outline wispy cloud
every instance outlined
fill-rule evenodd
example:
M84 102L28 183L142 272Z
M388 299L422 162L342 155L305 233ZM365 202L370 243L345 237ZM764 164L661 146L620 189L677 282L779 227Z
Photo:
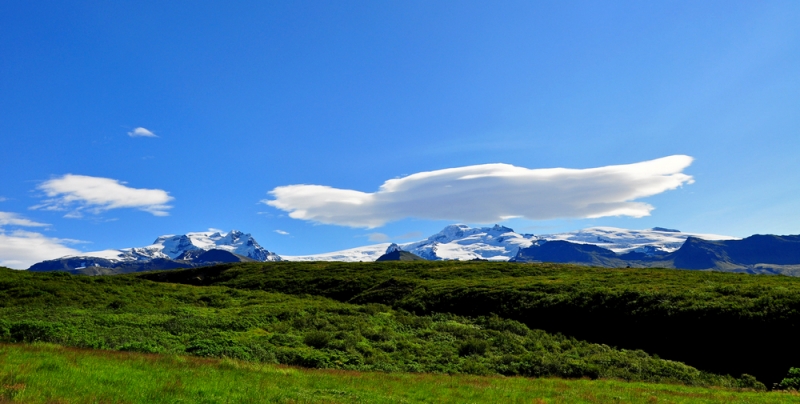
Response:
M44 227L48 226L48 224L36 222L25 218L15 213L7 212L0 212L0 226L7 226L5 225L28 227Z
M404 239L421 238L423 235L423 233L418 231L415 231L407 233L396 237L396 239Z
M692 177L681 172L694 161L690 156L675 155L640 163L584 169L553 168L547 169L531 169L505 164L485 164L417 173L402 178L388 180L375 192L371 193L319 185L293 185L276 187L268 193L275 199L261 201L266 204L289 213L290 217L319 223L371 228L381 226L388 222L410 217L423 219L460 221L474 223L490 223L517 217L538 220L561 218L595 218L607 216L622 216L641 217L649 215L655 207L635 200L668 191L693 182Z
M377 233L373 233L367 234L367 236L368 240L374 242L384 242L389 240L391 238L387 235L382 233L379 233L375 232Z
M38 262L45 260L54 259L70 255L80 255L80 251L71 248L64 245L76 242L75 240L53 238L47 237L40 233L19 230L6 234L4 230L0 229L0 266L3 266L16 269L25 269Z
M131 137L158 137L156 134L149 130L143 127L138 127L127 133Z
M166 191L158 189L146 189L127 187L125 183L115 179L68 174L62 177L43 182L37 187L50 198L35 206L30 209L61 210L69 211L64 217L76 218L81 217L84 211L98 213L112 209L125 208L133 208L148 212L156 216L168 216L167 210L172 207L166 204L174 199Z
M8 200L8 198L0 196L0 202L3 202Z
M291 233L278 229L274 230L275 233L282 235L288 235Z

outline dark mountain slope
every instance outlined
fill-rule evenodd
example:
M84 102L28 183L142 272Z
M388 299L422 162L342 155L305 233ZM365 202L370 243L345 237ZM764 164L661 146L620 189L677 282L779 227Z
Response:
M800 236L755 235L741 240L723 240L713 241L689 237L679 250L671 253L632 252L620 255L606 249L592 245L572 243L565 241L550 241L519 250L513 262L544 262L567 263L609 267L656 267L703 270L707 269L737 272L764 273L781 273L794 275L800 267Z
M587 265L613 267L623 267L627 264L619 256L612 251L604 248L589 244L581 244L564 241L549 241L544 243L532 246L528 248L520 249L513 261L520 262L546 262L569 263L577 263Z
M180 255L177 260L189 261L197 264L208 263L222 263L245 262L258 262L257 260L241 255L224 250L216 249L210 250L197 250L187 251Z
M184 252L175 260L164 258L159 258L136 261L114 261L106 259L93 257L70 257L40 262L30 267L28 271L37 272L63 271L78 275L109 275L158 270L184 269L223 263L256 262L256 260L224 250L214 249L210 250L193 250Z
M376 261L425 261L425 259L415 254L405 251L398 250L391 252L387 253L378 258Z

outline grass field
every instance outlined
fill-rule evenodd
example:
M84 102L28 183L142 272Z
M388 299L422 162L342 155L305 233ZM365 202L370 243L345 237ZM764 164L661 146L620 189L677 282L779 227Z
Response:
M37 343L25 345L0 345L0 403L232 403L413 403L417 402L446 403L686 403L800 403L800 395L786 392L756 392L609 380L570 380L551 378L532 379L515 377L369 372L306 369L231 360L69 348L48 344Z

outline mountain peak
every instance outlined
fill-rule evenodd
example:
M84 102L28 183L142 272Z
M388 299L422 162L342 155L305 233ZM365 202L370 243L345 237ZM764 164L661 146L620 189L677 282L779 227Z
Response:
M427 238L432 241L436 241L451 240L465 236L465 232L472 230L469 226L462 224L452 224L454 225L449 225L444 228L439 232Z
M83 254L89 257L98 257L118 261L145 261L160 258L178 259L181 255L189 251L196 251L222 250L258 261L280 261L281 259L278 255L267 250L260 246L254 238L250 235L234 229L227 233L220 233L219 231L191 232L181 235L164 235L157 238L153 244L143 247L94 252Z
M392 243L386 250L385 254L387 254L398 251L403 251L396 243Z
M514 230L508 227L495 224L491 229L491 231L497 233L501 234L506 233L515 233Z

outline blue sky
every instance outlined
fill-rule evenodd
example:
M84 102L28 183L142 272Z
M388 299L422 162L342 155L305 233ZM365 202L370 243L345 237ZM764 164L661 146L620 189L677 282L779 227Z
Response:
M455 221L475 225L513 215L502 223L523 233L549 233L602 225L638 229L658 226L743 237L755 233L800 234L800 169L800 3L794 1L530 2L345 1L271 2L46 2L9 0L0 3L0 236L0 262L12 262L28 241L57 254L61 248L84 251L147 245L160 234L233 228L252 233L266 249L285 255L317 253L370 244L377 240L408 241L428 235ZM425 187L406 195L346 212L332 203L330 189L357 191L357 203L387 196L377 191L386 181L445 169L488 170L486 163L533 170L553 168L588 169L641 163L670 156L691 156L691 164L634 180L639 166L624 167L622 176L592 180L586 171L575 171L578 186L556 176L557 190L489 178L469 189L431 199ZM558 210L567 198L577 204L648 204L652 210ZM297 188L280 203L270 191L303 184L330 188ZM645 193L642 183L661 183ZM587 187L596 194L584 202ZM616 194L602 183L621 187Z

